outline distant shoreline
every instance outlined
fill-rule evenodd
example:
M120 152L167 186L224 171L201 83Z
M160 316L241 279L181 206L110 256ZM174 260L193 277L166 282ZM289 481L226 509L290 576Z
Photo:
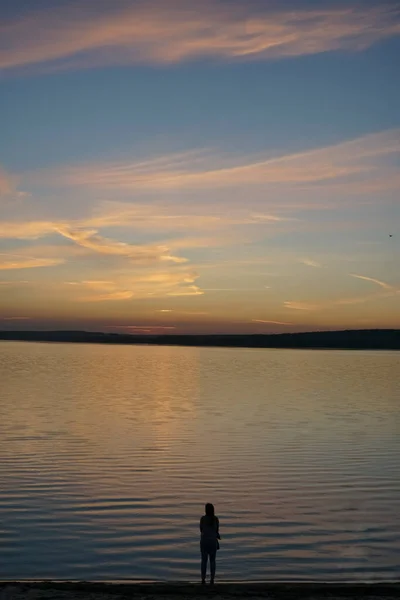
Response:
M361 598L370 598L376 600L383 598L390 599L398 598L400 594L400 582L352 583L273 582L242 582L218 583L212 587L208 585L204 587L198 584L179 582L143 582L139 581L113 582L35 581L0 581L0 593L8 600L16 600L45 598L49 600L72 600L78 598L85 600L102 600L116 598L138 598L142 600L148 600L156 598L163 600L172 600L185 598L198 599L208 596L216 597L220 600L236 599L240 598L253 599L267 598L281 600L296 599L310 599L314 600L347 598L353 600Z
M119 345L157 345L197 347L242 348L305 349L313 349L326 350L330 349L345 350L400 350L400 329L379 329L367 330L356 330L324 331L297 333L267 334L242 334L170 335L138 335L113 333L78 331L0 331L0 341L12 341L66 343L89 343Z

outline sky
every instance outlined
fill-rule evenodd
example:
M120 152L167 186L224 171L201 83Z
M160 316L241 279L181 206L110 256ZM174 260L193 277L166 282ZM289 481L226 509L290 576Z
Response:
M382 0L346 1L159 0L59 0L4 0L0 5L0 329L76 329L140 333L274 333L313 330L400 327L400 82L398 66L400 51L400 3Z

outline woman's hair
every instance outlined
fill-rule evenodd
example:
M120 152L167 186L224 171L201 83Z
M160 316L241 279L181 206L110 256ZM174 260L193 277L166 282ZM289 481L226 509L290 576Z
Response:
M210 503L207 503L205 506L205 512L206 516L210 517L214 517L215 516L215 512L214 505Z

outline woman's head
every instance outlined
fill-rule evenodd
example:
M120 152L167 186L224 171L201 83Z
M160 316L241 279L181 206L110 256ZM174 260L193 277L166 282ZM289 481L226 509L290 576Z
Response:
M210 503L207 503L205 506L205 514L210 517L214 517L215 516L215 512L214 505Z

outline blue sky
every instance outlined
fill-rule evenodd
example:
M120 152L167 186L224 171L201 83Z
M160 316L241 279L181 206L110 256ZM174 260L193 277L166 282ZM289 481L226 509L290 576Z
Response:
M365 2L204 2L64 2L55 4L41 0L28 10L25 2L5 3L0 10L2 43L0 50L0 328L60 327L153 332L271 332L326 328L400 327L399 211L400 89L396 62L400 49L400 13L397 3Z

